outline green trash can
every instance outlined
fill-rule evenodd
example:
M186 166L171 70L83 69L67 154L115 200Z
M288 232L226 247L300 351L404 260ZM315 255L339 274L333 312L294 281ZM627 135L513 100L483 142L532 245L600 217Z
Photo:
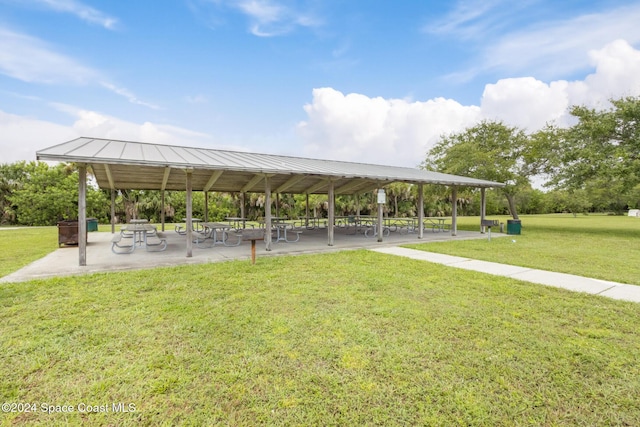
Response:
M99 231L98 230L98 220L95 218L87 218L87 232Z
M517 219L519 220L511 219L513 220L507 220L507 234L510 235L520 235L521 233L521 220Z

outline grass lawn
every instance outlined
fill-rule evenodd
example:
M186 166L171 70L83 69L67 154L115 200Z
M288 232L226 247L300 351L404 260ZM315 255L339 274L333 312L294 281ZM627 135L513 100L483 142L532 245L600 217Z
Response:
M4 276L18 270L34 261L43 257L58 248L58 231L57 227L21 227L17 229L0 229L0 277Z
M255 267L244 261L64 278L0 285L0 402L17 403L0 414L0 425L382 425L443 425L505 426L520 425L640 425L640 312L638 304L576 293L362 250L316 255L259 258ZM595 216L524 216L522 235L505 238L420 245L423 249L638 284L640 221L635 218ZM57 228L0 230L0 276L15 270L57 248ZM460 218L460 228L475 229L479 218ZM45 413L61 409L70 404L73 413Z
M640 425L640 311L637 304L576 293L362 250L316 255L259 258L255 267L244 261L64 278L0 285L0 402L33 403L36 413L0 412L0 424L86 425L463 425L486 426L539 425ZM44 413L49 405L73 405L74 413ZM132 411L115 413L113 405ZM107 412L86 413L86 408Z
M582 215L575 217L569 214L563 215L540 215L522 216L522 235L490 240L456 241L406 245L411 248L471 258L578 275L631 284L640 285L640 219L626 216ZM478 230L480 221L478 217L460 217L458 229ZM507 217L492 216L491 219L498 219L506 225Z

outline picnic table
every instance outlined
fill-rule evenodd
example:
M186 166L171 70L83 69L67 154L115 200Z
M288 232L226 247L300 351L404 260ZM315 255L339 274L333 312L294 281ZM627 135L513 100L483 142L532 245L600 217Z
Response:
M295 230L294 225L284 222L277 222L272 225L276 233L276 239L274 243L281 241L289 243L293 243L299 241L301 232L303 231L299 230ZM288 233L296 233L296 239L288 239Z
M366 228L364 232L365 237L374 237L378 236L378 224L376 221L370 220L365 225ZM383 222L383 226L382 231L383 229L382 235L385 236L389 236L391 230L388 226L384 225L384 219Z
M200 232L204 231L202 225L201 226L202 220L197 218L192 218L192 230L195 232ZM187 231L186 224L187 218L182 218L182 221L185 222L185 225L177 225L175 228L176 233L180 234L181 235L186 235Z
M112 237L112 252L117 254L130 253L134 251L137 247L143 247L148 251L164 251L167 247L166 237L161 233L158 232L155 226L142 222L136 222L125 225L121 228L121 232Z
M196 237L194 241L198 247L212 247L219 244L226 246L238 246L241 242L241 233L234 234L237 239L229 239L231 229L234 229L231 224L222 222L204 222L202 225L202 230L196 233Z
M391 231L406 230L408 234L416 230L418 221L417 218L409 217L395 217L391 218L385 218L384 221L385 226L389 227Z
M283 222L287 220L289 218L285 217L280 217L272 216L271 219L272 225L276 223ZM263 218L259 218L257 221L260 228L265 228L266 226L266 220Z
M300 228L304 227L308 230L313 230L317 228L318 229L322 227L327 225L327 218L311 217L306 217L298 220ZM294 221L294 226L296 224Z
M351 215L347 216L341 216L337 217L338 221L337 222L337 227L343 227L347 229L347 234L355 234L359 232L362 232L373 223L375 218L371 216L362 216ZM348 232L351 229L353 229L353 233Z
M233 225L234 230L239 230L247 228L246 227L246 218L238 217L226 217L225 220L228 221L230 225Z
M446 222L450 219L447 217L424 217L423 229L431 228L433 232L443 232L450 225Z

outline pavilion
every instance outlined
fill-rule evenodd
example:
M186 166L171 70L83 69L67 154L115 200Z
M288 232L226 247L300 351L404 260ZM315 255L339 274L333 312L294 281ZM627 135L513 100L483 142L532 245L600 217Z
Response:
M186 191L186 257L192 257L192 191L203 191L206 198L209 191L246 193L257 192L265 194L265 228L270 231L272 223L272 193L315 194L327 194L329 203L327 235L329 247L334 245L335 195L356 195L373 191L395 182L410 183L418 186L418 223L422 224L424 219L423 186L427 184L449 186L452 190L452 215L451 234L456 235L457 187L481 188L481 216L484 220L486 188L504 187L502 183L404 167L390 166L212 149L83 137L38 151L36 155L38 160L45 161L76 162L79 172L78 229L79 235L79 265L86 266L86 179L87 167L91 167L99 188L111 190L111 211L112 233L115 229L115 195L117 190L135 189L140 190L160 190L164 198L164 190ZM265 250L271 250L271 233L265 233ZM419 226L418 238L423 239L423 227ZM164 224L164 209L161 218Z

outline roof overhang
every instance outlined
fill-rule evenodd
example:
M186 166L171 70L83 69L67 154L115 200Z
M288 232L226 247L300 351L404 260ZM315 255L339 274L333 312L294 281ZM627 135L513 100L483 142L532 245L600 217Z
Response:
M264 192L264 180L268 176L273 192L303 194L326 194L332 181L337 194L352 194L363 193L394 182L476 187L504 187L502 183L410 168L359 163L211 149L174 146L115 140L82 137L38 151L36 155L38 160L82 163L90 166L100 188L155 190L184 190L187 170L192 174L192 189L198 191L239 192Z

